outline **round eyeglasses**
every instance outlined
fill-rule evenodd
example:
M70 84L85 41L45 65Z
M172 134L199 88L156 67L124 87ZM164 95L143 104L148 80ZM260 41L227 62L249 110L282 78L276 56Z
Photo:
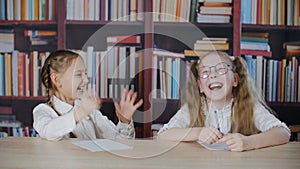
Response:
M228 70L232 70L231 66L228 64L224 62L221 62L219 63L214 66L203 66L198 69L198 73L200 78L204 79L208 78L211 73L211 69L214 68L215 72L219 75L227 74Z

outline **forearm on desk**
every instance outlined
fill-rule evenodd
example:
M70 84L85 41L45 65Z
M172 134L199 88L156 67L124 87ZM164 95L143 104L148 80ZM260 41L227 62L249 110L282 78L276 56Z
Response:
M196 127L198 128L172 128L164 131L158 135L158 139L161 139L173 141L197 141L202 128Z
M253 149L257 149L265 147L278 145L283 144L288 142L290 137L290 134L285 128L281 127L275 127L265 132L249 136L252 143L252 145Z

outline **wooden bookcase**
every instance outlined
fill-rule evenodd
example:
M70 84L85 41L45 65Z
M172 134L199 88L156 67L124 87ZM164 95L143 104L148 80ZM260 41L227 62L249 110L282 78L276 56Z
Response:
M152 0L142 0L145 14L143 21L129 22L118 22L110 23L106 21L70 21L66 19L66 0L56 0L55 21L0 21L0 28L14 29L16 34L15 45L15 49L23 51L28 51L32 50L24 40L21 35L25 28L55 30L57 31L57 46L49 49L38 49L43 51L47 50L52 51L59 49L81 49L90 36L97 30L106 26L103 34L103 38L100 38L99 43L103 45L106 50L105 42L106 36L115 35L121 32L125 35L137 32L143 32L142 39L142 45L144 49L151 49L156 45L161 48L176 52L183 52L184 49L189 49L187 46L169 37L156 34L156 32L161 32L167 35L171 33L185 35L185 32L190 31L191 24L199 29L209 36L225 36L229 38L230 47L229 54L236 56L240 56L240 39L242 30L265 31L271 32L279 37L270 40L273 45L272 47L273 53L282 53L281 47L285 38L296 39L300 34L300 28L296 27L256 25L241 25L240 21L241 9L241 0L233 0L233 14L230 23L223 24L201 23L184 23L162 22L153 22L153 17L149 12L153 12L153 5ZM151 50L144 50L143 55L143 81L139 93L139 98L144 98L144 103L141 109L143 112L143 116L145 123L136 125L139 129L138 137L152 137L151 127L152 123L166 123L176 112L183 103L179 100L167 99L167 108L163 114L156 119L152 119L155 107L159 107L162 100L158 99L148 99L152 89L153 75L152 62L152 54ZM32 126L32 110L34 106L44 101L44 97L24 97L0 96L0 113L13 114L17 115L17 120L22 121L24 125ZM272 103L269 105L278 112L280 118L288 124L300 124L299 119L300 114L297 112L300 107L299 103ZM102 112L115 122L114 113L110 114L114 110L113 101L110 99L104 99L103 102ZM199 36L197 35L189 37L191 43L195 42Z
M242 32L256 32L269 33L269 44L271 48L272 54L272 58L277 59L283 59L285 56L285 52L283 47L285 42L296 41L300 41L300 26L295 26L275 25L271 25L251 24L242 24ZM300 103L298 102L268 102L268 104L276 113L279 119L285 122L288 126L293 125L299 125L300 123L300 114L298 113L300 109Z

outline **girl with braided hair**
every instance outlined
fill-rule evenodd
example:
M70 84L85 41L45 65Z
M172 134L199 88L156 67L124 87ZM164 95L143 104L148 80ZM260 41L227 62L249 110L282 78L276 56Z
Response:
M188 83L187 102L170 120L158 133L158 138L177 141L196 141L203 142L207 144L218 143L224 142L231 151L243 151L276 145L283 144L289 141L290 131L286 125L275 117L273 112L266 104L258 92L248 73L246 63L242 57L230 57L227 53L214 51L207 54L191 65L191 71Z
M131 118L136 109L142 105L142 100L136 103L137 94L132 92L131 90L128 92L124 89L121 97L120 104L115 103L116 111L119 121L117 126L99 111L101 102L94 92L86 90L88 80L85 67L84 62L80 55L74 52L66 50L60 50L52 53L46 59L41 72L41 80L46 89L47 97L47 102L38 105L33 109L34 128L39 134L43 138L56 141L74 136L80 139L112 138L135 138L135 133L132 119Z

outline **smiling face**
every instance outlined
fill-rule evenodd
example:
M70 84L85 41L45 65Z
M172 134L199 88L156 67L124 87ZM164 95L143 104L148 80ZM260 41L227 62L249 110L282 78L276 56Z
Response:
M232 64L227 56L220 56L216 53L211 53L203 58L198 66L198 70L199 78L197 81L200 92L205 94L208 101L217 107L221 107L233 98L232 92L232 88L237 86L238 82L238 77L237 73L233 73L232 68Z
M88 79L86 73L86 69L83 61L79 56L78 58L73 60L72 63L69 68L68 67L64 73L56 73L52 76L56 76L56 82L57 90L58 90L55 94L58 98L72 105L74 104L74 100L80 98L83 94L85 92L87 83L88 83Z

